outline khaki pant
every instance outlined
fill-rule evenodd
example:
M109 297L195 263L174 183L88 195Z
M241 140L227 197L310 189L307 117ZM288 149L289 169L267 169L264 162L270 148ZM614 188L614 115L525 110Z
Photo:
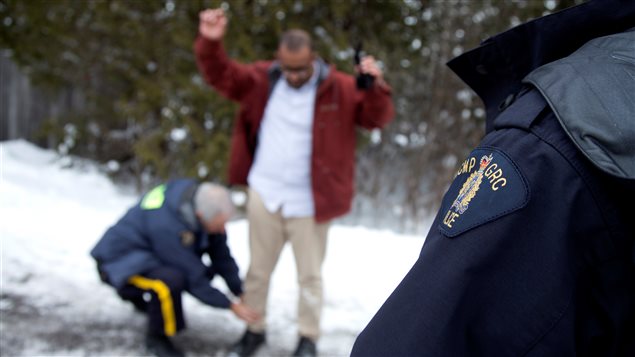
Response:
M279 211L271 214L265 207L261 198L254 190L250 189L248 194L247 213L249 224L250 251L251 259L250 266L245 279L245 303L262 314L263 318L258 323L247 326L253 332L261 332L265 331L266 310L270 279L281 252L286 242L290 242L295 256L299 287L298 322L300 335L305 336L317 341L320 334L320 321L323 298L321 267L325 256L327 236L329 223L316 224L313 217L291 218L284 218Z

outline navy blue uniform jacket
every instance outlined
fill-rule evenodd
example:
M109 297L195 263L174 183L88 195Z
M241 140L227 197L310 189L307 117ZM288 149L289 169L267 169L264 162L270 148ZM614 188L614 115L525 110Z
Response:
M211 278L217 273L223 277L231 291L237 296L242 294L242 284L238 274L238 268L228 248L225 234L207 234L194 215L193 204L193 197L198 184L194 180L181 179L159 186L148 193L113 226L107 231L90 253L97 261L103 279L118 289L123 287L131 276L142 273L161 266L168 266L180 269L187 281L187 291L204 303L217 307L228 308L231 302L225 295L210 285ZM209 267L202 262L203 254L209 254L212 263Z
M635 25L635 1L593 1L525 24L485 41L482 46L448 63L482 98L488 112L487 133L480 144L460 163L416 263L356 340L351 355L358 356L635 356L635 104L635 29L627 30Z

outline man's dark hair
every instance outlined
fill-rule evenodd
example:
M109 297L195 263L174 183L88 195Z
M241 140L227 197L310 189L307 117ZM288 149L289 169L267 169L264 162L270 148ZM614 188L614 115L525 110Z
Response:
M290 50L294 52L299 50L304 47L307 47L313 51L314 50L313 43L310 35L306 31L298 29L293 29L284 32L281 36L279 42L279 47L283 46Z

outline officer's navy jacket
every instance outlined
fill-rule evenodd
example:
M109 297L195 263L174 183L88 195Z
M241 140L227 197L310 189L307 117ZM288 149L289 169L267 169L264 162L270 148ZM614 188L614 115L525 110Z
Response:
M594 1L527 23L483 42L482 46L448 63L484 100L488 112L487 135L459 166L415 265L358 337L351 354L357 356L635 356L635 28L635 1Z
M159 186L150 191L113 226L107 231L91 252L97 263L103 279L118 289L123 287L131 276L143 273L161 266L169 266L179 269L186 278L187 286L186 290L203 302L212 306L228 308L231 303L225 295L210 285L211 278L217 273L223 277L231 291L237 296L242 293L242 284L238 274L238 268L228 248L225 234L207 234L195 216L193 206L193 199L198 183L192 180L180 179ZM202 259L203 254L208 254L212 264L208 267Z

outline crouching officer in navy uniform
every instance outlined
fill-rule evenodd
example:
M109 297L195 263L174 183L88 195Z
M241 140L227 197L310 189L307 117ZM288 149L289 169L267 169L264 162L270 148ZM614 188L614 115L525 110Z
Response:
M238 268L227 246L224 226L234 209L227 190L223 187L210 183L198 183L192 180L182 179L157 186L149 192L114 225L105 234L91 252L97 263L101 279L116 289L121 298L132 302L137 309L146 312L149 318L149 324L146 339L148 351L159 356L183 356L182 352L168 338L185 327L181 301L181 291L187 291L204 303L215 307L231 309L237 317L248 322L255 322L260 316L240 301L233 302L222 293L210 285L211 279L217 274L223 278L234 295L239 298L243 292L242 283L238 274ZM208 255L210 264L204 264L203 255Z
M482 98L488 111L487 132L480 145L461 162L415 265L358 337L351 354L357 356L635 356L635 126L635 1L595 0L532 21L486 40L480 47L451 61L449 65Z

